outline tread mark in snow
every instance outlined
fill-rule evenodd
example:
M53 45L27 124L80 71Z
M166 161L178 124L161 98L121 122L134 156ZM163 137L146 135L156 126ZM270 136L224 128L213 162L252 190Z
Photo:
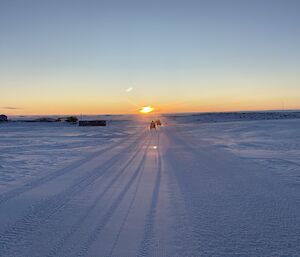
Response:
M121 192L119 193L117 197L112 204L109 209L105 214L101 221L97 224L95 229L94 229L85 243L75 256L81 257L85 256L88 252L89 248L94 242L102 231L106 224L107 224L117 208L120 204L128 191L131 187L134 182L137 178L140 172L143 168L146 159L146 155L144 155L142 160L136 169L128 182Z
M115 148L127 140L129 139L127 138L126 138L120 142L117 142L112 145L111 145L106 148L94 153L86 158L75 162L68 166L53 172L45 176L29 182L19 187L0 195L0 205L1 205L14 198L22 194L40 186L57 178L65 174L70 172L74 169L79 167L87 163L93 159L106 152ZM143 132L136 137L140 138L143 134Z
M102 166L95 169L86 176L75 183L62 192L57 195L47 198L31 206L29 212L25 216L18 220L12 225L7 228L4 232L0 234L0 244L1 254L0 256L10 249L14 247L15 243L21 238L25 236L28 232L32 232L39 226L45 222L60 209L64 207L66 203L73 199L73 197L81 192L88 186L93 183L99 178L107 172L112 164L111 163L115 164L115 160L117 161L124 152L122 151L110 159L106 162ZM129 146L132 148L139 148L135 146L136 141ZM102 169L103 171L99 173L99 169Z
M108 191L117 181L129 166L139 153L139 151L137 151L132 157L127 164L123 167L119 173L114 176L114 177L101 193L93 202L92 204L84 214L80 217L76 223L72 225L71 229L66 233L64 235L58 243L50 252L47 256L48 257L57 256L57 253L61 250L64 245L70 238L80 227L80 226L97 205L97 204L103 197ZM146 154L147 148L146 148L145 152L143 156Z
M136 199L137 193L140 186L140 182L142 177L142 171L138 179L137 185L134 192L133 196L127 209L126 213L119 230L115 239L109 255L109 257L113 257L113 253L117 244L121 233L125 225L131 210L132 210L133 205ZM146 152L145 152L144 157L146 153ZM147 151L147 149L145 150ZM143 170L143 167L142 168Z
M138 254L139 257L151 256L151 251L154 245L154 230L155 218L156 214L159 195L161 179L162 165L161 156L158 150L157 161L158 169L155 181L155 185L153 190L151 203L150 208L150 209L147 215L146 220L144 231L144 235Z

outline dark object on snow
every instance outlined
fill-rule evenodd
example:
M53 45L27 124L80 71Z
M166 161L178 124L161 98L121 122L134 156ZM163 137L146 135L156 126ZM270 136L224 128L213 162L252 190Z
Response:
M156 129L156 123L153 121L151 121L150 126L150 130L155 129Z
M88 121L79 121L79 126L105 126L107 125L106 120L92 120Z
M162 124L160 120L159 119L155 121L155 122L157 126L161 126Z
M71 117L67 117L65 121L68 122L72 123L76 123L78 120L78 118L74 116L69 116Z
M8 121L8 117L5 115L0 115L0 122L3 122Z

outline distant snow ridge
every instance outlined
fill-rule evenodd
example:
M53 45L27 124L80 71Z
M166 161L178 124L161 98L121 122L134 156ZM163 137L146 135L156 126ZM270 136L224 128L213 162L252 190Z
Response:
M184 122L201 122L205 123L216 122L225 122L238 121L261 120L267 120L290 119L300 119L300 111L273 111L275 112L269 111L271 112L231 112L209 113L202 113L190 114L176 115L172 115L168 116L169 118Z

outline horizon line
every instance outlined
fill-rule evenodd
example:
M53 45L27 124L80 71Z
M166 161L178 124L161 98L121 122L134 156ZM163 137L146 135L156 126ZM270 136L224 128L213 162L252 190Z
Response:
M250 112L290 112L294 111L296 112L300 111L300 109L283 109L285 110L279 109L260 109L256 110L246 110L226 111L202 111L178 112L155 112L150 114L130 113L118 113L114 114L108 113L90 114L86 113L78 114L4 114L3 112L3 115L12 116L25 116L23 117L30 116L102 116L100 115L106 116L110 116L131 115L141 115L145 116L149 115L158 114L164 115L169 114L189 114L204 113L202 114L209 113L229 113Z

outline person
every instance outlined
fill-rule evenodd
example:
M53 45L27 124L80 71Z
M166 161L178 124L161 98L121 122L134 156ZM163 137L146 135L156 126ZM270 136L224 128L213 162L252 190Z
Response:
M155 129L156 131L156 125L154 121L151 121L150 126L150 130Z

